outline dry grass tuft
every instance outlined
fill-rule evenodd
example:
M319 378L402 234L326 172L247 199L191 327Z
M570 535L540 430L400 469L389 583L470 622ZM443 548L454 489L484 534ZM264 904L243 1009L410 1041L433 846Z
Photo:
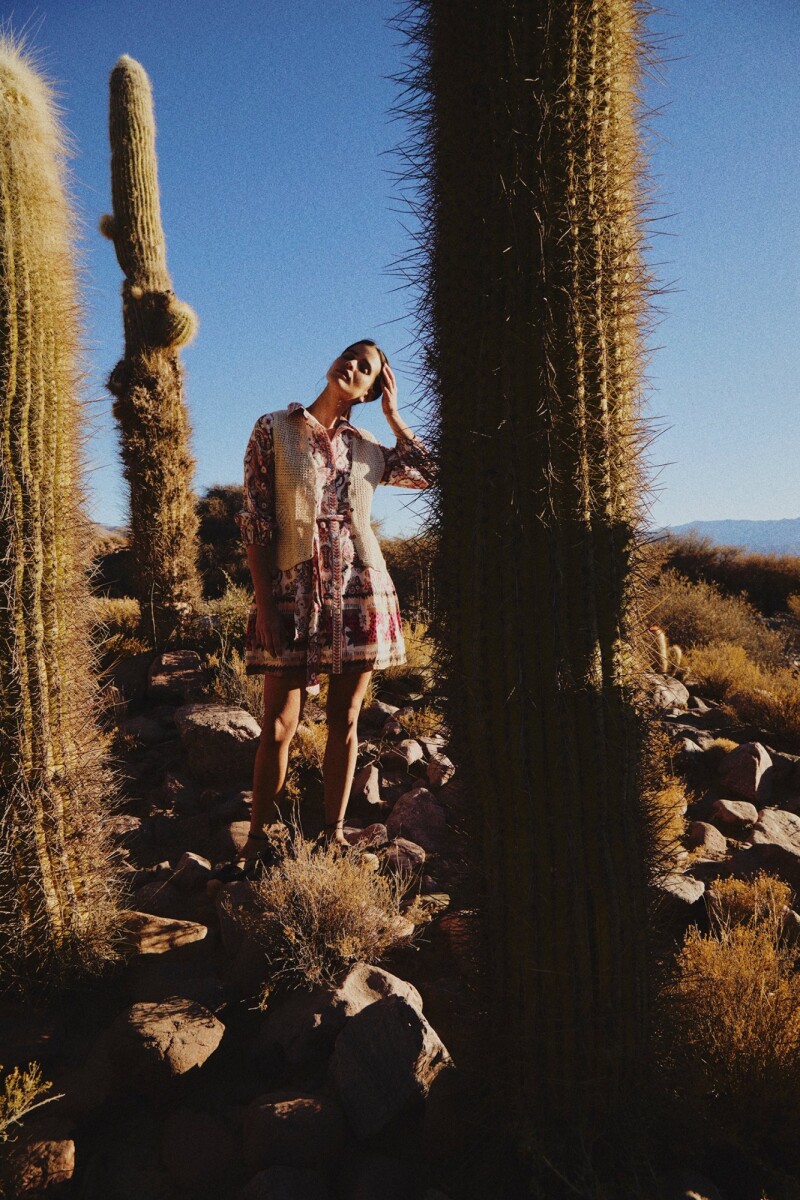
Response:
M653 828L661 856L666 859L674 858L675 853L682 848L682 839L686 830L685 816L688 800L684 784L676 777L666 777L662 786L648 797L648 808L653 815Z
M359 865L357 860L341 855L336 847L315 845L295 833L290 856L255 883L255 910L232 910L232 915L264 950L271 978L265 987L264 1002L274 983L305 987L335 983L352 963L360 961L375 963L401 938L397 928L407 881L379 874Z
M700 680L705 691L712 697L722 701L736 712L740 718L771 732L795 740L800 740L800 681L788 667L765 668L752 661L742 646L728 643L695 647L689 658L691 672Z
M762 1149L794 1136L800 1120L800 978L796 971L797 952L782 937L782 911L791 894L781 881L762 875L750 882L718 881L708 902L712 933L707 936L692 927L676 960L675 972L662 997L661 1053L672 1092L680 1104L688 1106L699 1140L713 1135L715 1142L727 1141L741 1149Z
M34 1062L22 1071L17 1066L5 1076L0 1093L0 1146L13 1140L14 1130L28 1114L57 1097L47 1097L46 1093L52 1088L52 1083L43 1079L40 1066Z
M406 662L380 672L381 679L386 681L392 687L397 685L408 690L425 691L435 684L436 668L433 645L428 635L428 625L422 620L407 621L403 620L403 635L406 651Z
M445 726L445 719L441 712L431 705L427 705L417 710L398 714L397 720L404 730L409 738L428 738L442 732Z

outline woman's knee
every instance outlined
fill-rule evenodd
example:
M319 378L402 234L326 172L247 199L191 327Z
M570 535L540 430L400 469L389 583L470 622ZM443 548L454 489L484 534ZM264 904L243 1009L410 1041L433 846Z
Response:
M265 719L261 731L261 743L278 747L284 746L290 743L296 732L299 722L299 717L280 714L270 719Z

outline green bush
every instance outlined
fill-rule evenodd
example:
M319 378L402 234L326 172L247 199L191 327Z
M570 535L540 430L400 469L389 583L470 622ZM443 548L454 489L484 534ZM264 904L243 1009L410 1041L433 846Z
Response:
M751 553L740 547L716 546L709 539L691 535L686 537L669 537L663 540L664 564L693 582L701 581L713 584L724 594L734 596L742 593L762 613L769 616L787 609L789 596L800 592L800 556Z

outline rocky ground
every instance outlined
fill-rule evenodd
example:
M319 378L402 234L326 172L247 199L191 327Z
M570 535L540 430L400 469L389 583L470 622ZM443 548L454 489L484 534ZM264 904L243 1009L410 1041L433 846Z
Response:
M246 839L258 724L247 711L217 702L198 655L185 651L121 660L112 673L122 758L123 800L113 827L126 888L125 947L121 961L106 978L49 1006L3 1006L0 1062L7 1068L36 1061L61 1097L28 1119L16 1147L17 1194L75 1195L90 1200L165 1200L209 1196L247 1200L411 1200L455 1195L476 1154L464 1114L479 1005L473 970L478 916L467 861L461 787L442 735L420 740L406 738L394 705L376 702L362 713L360 755L346 832L351 843L367 838L386 871L402 871L415 882L408 896L424 895L382 968L356 963L338 987L275 995L265 1012L257 1003L267 971L263 953L231 918L230 909L253 900L250 883L212 880L214 868L236 857ZM303 835L313 837L322 823L321 805L302 810Z

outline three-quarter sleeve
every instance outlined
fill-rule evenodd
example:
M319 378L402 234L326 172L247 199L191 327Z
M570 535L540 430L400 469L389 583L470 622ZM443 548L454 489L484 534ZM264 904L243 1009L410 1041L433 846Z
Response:
M275 482L273 436L270 413L256 421L246 449L244 460L243 508L235 517L244 545L265 545L270 543L277 527L275 508Z
M421 440L414 435L400 435L395 446L391 448L383 447L386 463L381 484L417 489L426 489L434 483L435 467L433 456Z

